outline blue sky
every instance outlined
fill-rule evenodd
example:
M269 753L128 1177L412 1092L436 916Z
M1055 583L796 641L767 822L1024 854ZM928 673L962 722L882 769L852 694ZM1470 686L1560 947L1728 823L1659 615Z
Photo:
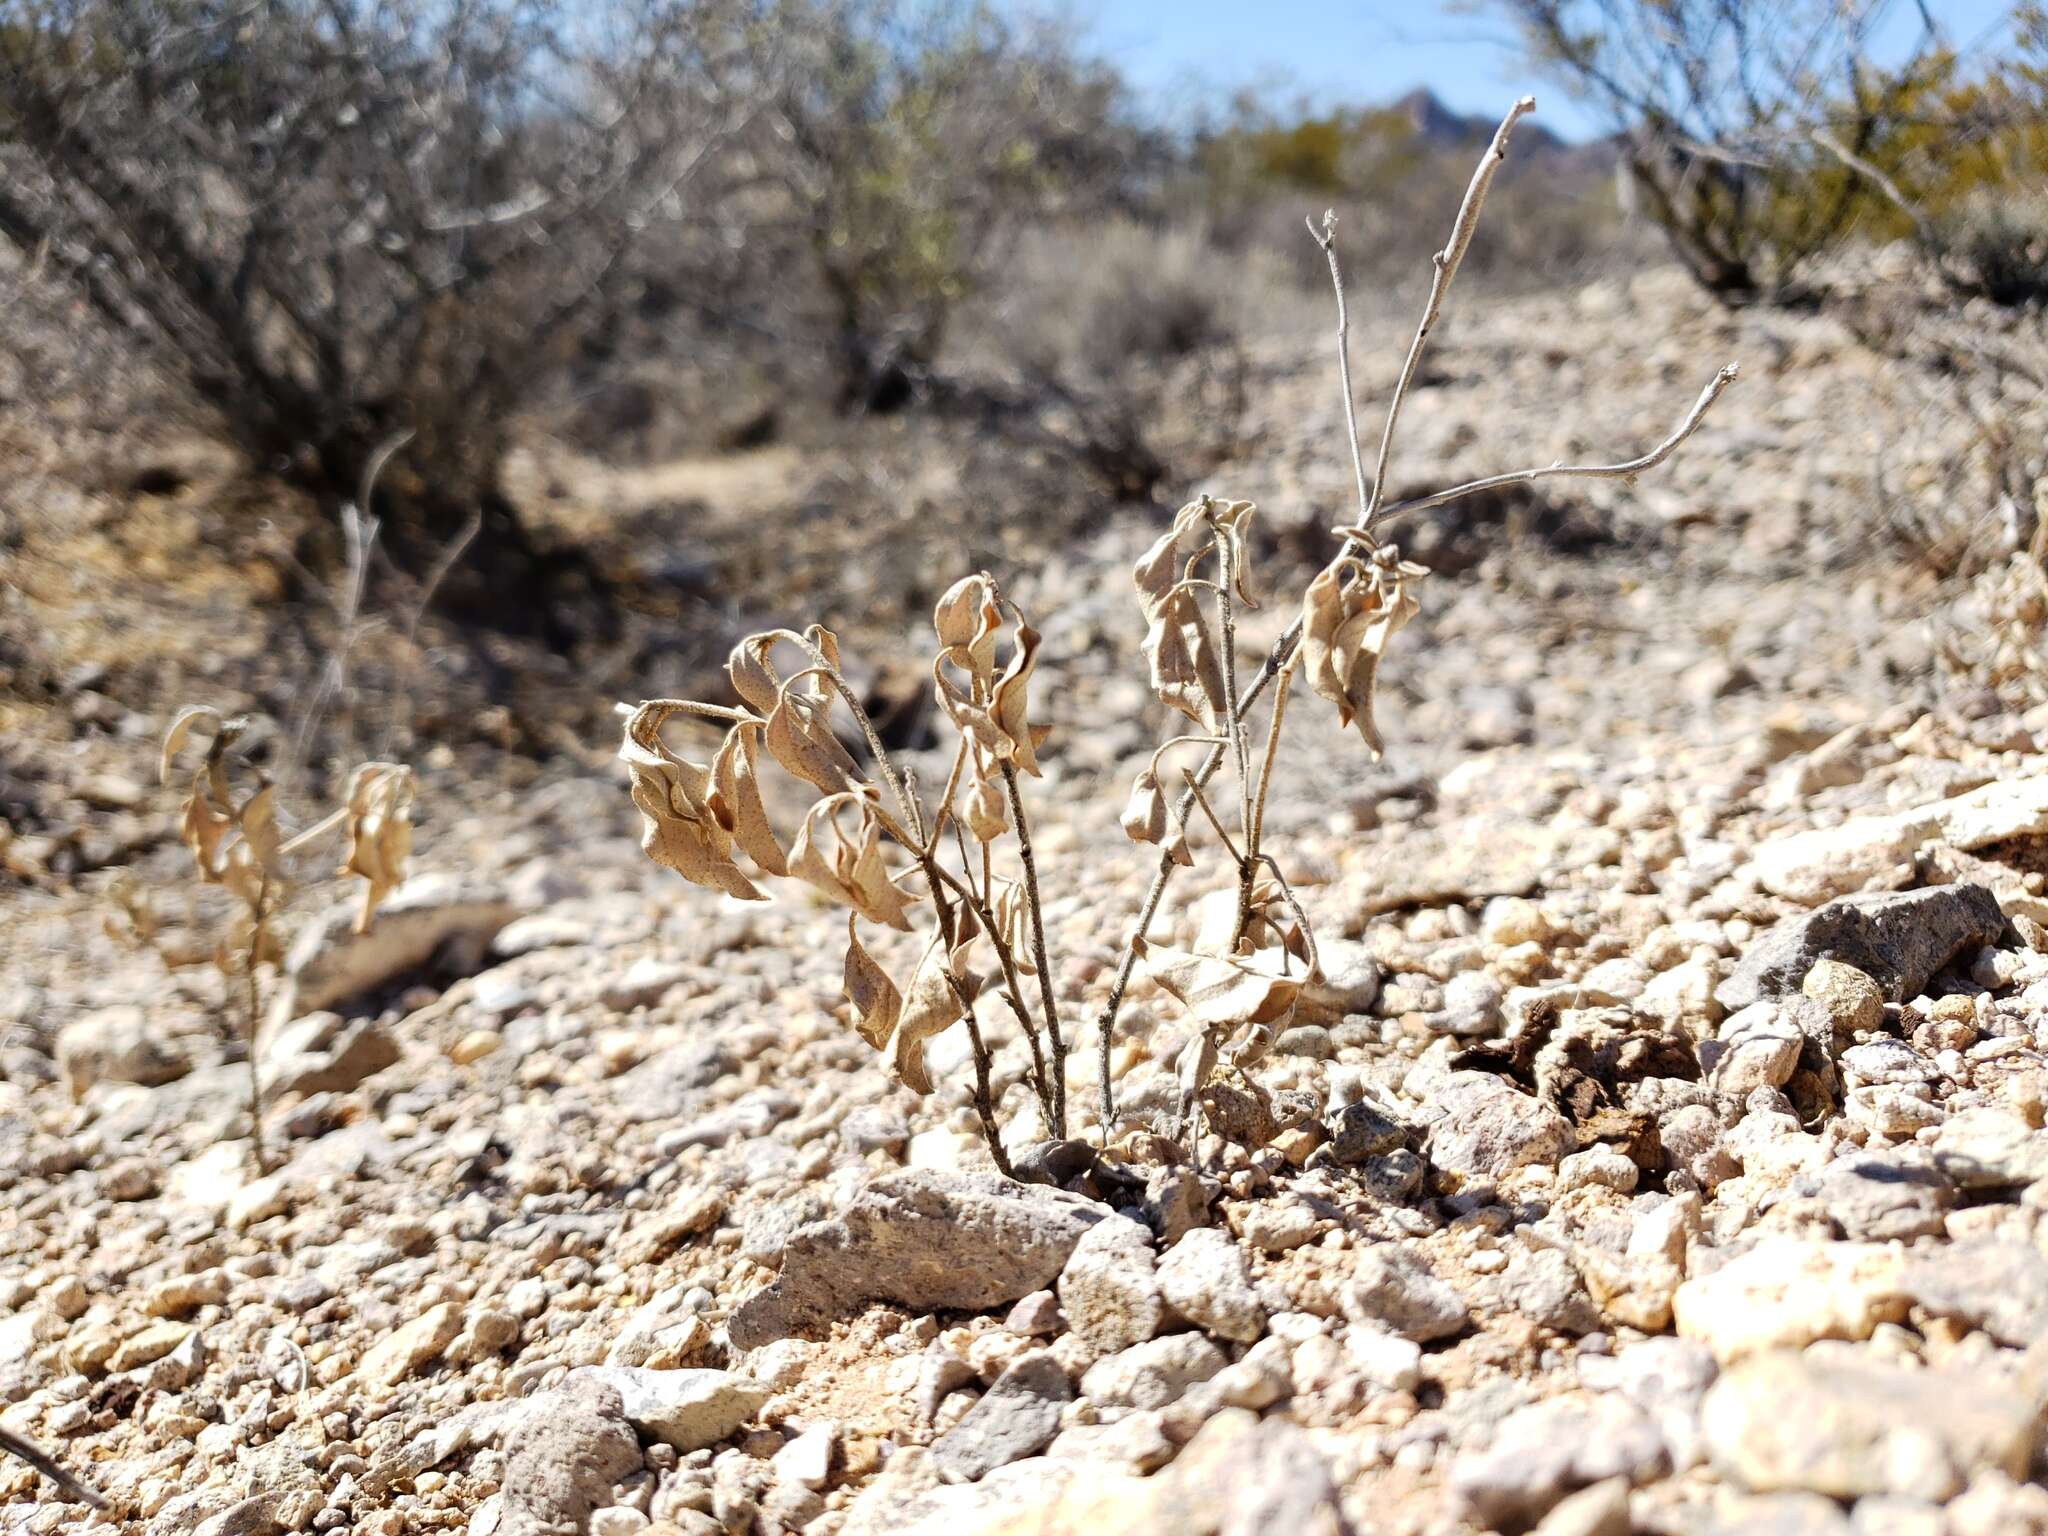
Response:
M1585 138L1601 129L1559 89L1528 71L1501 24L1459 12L1445 0L1075 0L1056 9L1079 24L1091 44L1117 61L1148 103L1174 117L1176 103L1204 89L1225 93L1247 85L1272 87L1277 103L1303 94L1318 107L1383 102L1425 83L1457 110L1496 115L1516 96L1529 90L1538 97L1540 121L1567 138ZM1976 44L2010 13L2010 0L1928 0L1930 10L1958 43ZM1911 4L1894 3L1885 44L1903 50L1918 28Z

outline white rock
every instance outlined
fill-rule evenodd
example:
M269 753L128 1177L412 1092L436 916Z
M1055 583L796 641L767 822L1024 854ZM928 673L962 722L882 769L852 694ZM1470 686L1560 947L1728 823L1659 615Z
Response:
M1681 1283L1673 1299L1673 1314L1679 1336L1703 1341L1724 1364L1768 1349L1802 1346L1819 1339L1865 1340L1880 1323L1903 1321L1908 1309L1901 1250L1880 1243L1813 1242L1791 1237L1772 1237L1713 1272Z
M1750 869L1759 886L1768 891L1812 906L1860 888L1896 866L1909 862L1916 851L1937 841L1967 852L2010 838L2036 836L2048 831L2048 776L1994 782L1967 794L1893 815L1856 817L1838 826L1780 837L1755 849Z
M1265 1329L1265 1311L1251 1282L1242 1253L1228 1234L1216 1228L1199 1228L1184 1235L1159 1262L1156 1274L1161 1294L1180 1315L1215 1336L1247 1343L1257 1340Z
M772 1394L767 1385L733 1373L706 1369L659 1370L606 1366L583 1366L569 1372L571 1381L590 1376L618 1390L626 1417L637 1428L686 1454L721 1442L750 1420Z

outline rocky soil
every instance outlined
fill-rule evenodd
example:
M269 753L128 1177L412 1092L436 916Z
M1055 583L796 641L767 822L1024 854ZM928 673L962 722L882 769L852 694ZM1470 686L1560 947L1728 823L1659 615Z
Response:
M1723 315L1657 273L1454 318L1414 406L1398 492L1558 456L1628 456L1665 433L1716 365L1737 355L1747 375L1680 460L1652 479L1482 506L1402 536L1435 571L1382 683L1388 759L1376 768L1318 699L1297 704L1268 834L1315 919L1327 970L1259 1072L1291 1112L1250 1147L1209 1137L1194 1164L1164 1137L1186 1028L1171 997L1140 979L1111 1052L1124 1122L1103 1136L1091 1028L1151 863L1115 826L1134 761L1165 733L1133 659L1141 627L1124 573L1155 525L1119 517L1006 583L1045 633L1046 778L1034 794L1078 1128L1125 1154L1064 1189L998 1179L978 1138L960 1030L933 1042L933 1096L903 1088L851 1030L839 989L845 921L786 884L773 907L724 902L645 862L620 775L568 765L513 787L426 764L419 872L362 938L307 903L259 1059L275 1173L253 1167L244 1062L214 973L126 943L99 891L40 873L0 901L0 1425L43 1444L109 1500L93 1515L18 1462L0 1463L0 1527L186 1533L935 1533L1787 1533L1952 1536L2048 1530L2039 1454L2048 1377L2048 722L1940 678L1926 588L1874 539L1877 501L1968 497L1972 427L1928 410L1936 384L1879 364L1823 315ZM85 843L170 886L169 798L145 787L171 700L105 684L82 674L21 749ZM1213 487L1262 502L1265 588L1291 591L1347 495L1325 341L1301 338L1262 351L1244 455ZM1223 861L1202 840L1154 935L1189 945L1229 917ZM986 1012L1017 1150L1040 1138L1018 1040ZM212 911L169 896L159 952L203 958ZM1246 626L1257 655L1288 617L1276 601ZM1375 353L1360 388L1383 390L1394 365Z

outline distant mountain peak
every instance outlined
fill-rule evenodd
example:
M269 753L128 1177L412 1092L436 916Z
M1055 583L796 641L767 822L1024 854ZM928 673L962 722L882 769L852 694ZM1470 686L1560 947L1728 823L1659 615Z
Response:
M1384 110L1405 121L1420 139L1433 146L1446 146L1490 138L1500 119L1480 114L1461 114L1449 106L1429 86L1419 86L1390 103ZM1566 148L1565 142L1539 122L1525 122L1517 129L1516 144L1522 151L1544 152Z

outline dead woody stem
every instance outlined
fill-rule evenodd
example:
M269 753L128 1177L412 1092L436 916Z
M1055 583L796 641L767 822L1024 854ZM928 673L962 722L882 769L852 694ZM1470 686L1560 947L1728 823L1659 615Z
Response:
M1449 291L1467 252L1516 123L1535 106L1526 96L1511 106L1474 171L1444 247L1433 255L1431 288L1389 401L1372 478L1367 477L1357 420L1348 346L1348 309L1331 213L1311 233L1328 260L1337 310L1336 345L1339 380L1358 499L1358 521L1337 531L1343 541L1317 580L1328 582L1340 604L1355 604L1361 587L1391 575L1392 600L1383 612L1353 615L1379 621L1382 641L1402 620L1399 570L1412 570L1379 546L1374 532L1383 523L1503 486L1553 478L1631 478L1663 462L1692 433L1736 374L1733 364L1718 371L1670 437L1636 458L1609 464L1543 466L1477 480L1387 506L1385 491L1401 415ZM1269 685L1278 683L1255 787L1245 790L1244 848L1237 854L1241 884L1232 945L1242 941L1251 918L1251 887L1261 863L1279 877L1278 866L1262 849L1264 815L1291 681L1302 654L1305 622L1298 618L1281 636L1257 673L1238 695L1226 650L1224 676L1233 696L1217 726L1220 739L1191 774L1172 814L1184 826L1206 784L1235 753L1241 782L1247 779L1249 714ZM1182 851L1168 846L1162 853L1122 953L1097 1025L1102 1136L1111 1139L1116 1121L1112 1052L1115 1025L1141 953ZM1368 708L1357 720L1376 754L1377 745ZM1226 596L1219 610L1226 632L1232 627ZM1366 667L1362 692L1369 705L1372 668Z

